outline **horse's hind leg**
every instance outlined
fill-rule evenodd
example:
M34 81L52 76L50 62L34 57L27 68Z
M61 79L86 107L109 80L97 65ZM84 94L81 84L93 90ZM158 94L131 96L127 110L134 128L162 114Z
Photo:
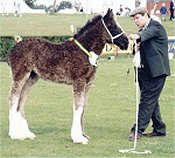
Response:
M30 73L28 72L19 75L19 72L18 74L16 70L14 73L13 71L13 81L12 86L9 97L9 135L11 139L22 139L21 136L20 132L21 130L20 126L20 122L25 122L20 120L23 120L21 114L18 110L18 108L21 92L23 87L29 77ZM21 77L18 77L19 76Z
M27 96L28 93L34 84L38 81L39 77L34 71L32 71L28 79L23 87L22 91L21 92L20 98L18 106L18 112L19 110L22 114L24 118L25 117L24 110L24 104L26 100Z
M26 120L24 117L23 108L23 106L27 92L33 83L35 83L37 79L36 78L38 77L33 78L34 81L32 81L31 74L29 73L22 78L24 79L18 81L14 81L11 91L9 99L10 104L9 115L9 135L11 139L18 139L22 140L27 138L32 139L36 138L35 137L35 135L29 130L27 121Z

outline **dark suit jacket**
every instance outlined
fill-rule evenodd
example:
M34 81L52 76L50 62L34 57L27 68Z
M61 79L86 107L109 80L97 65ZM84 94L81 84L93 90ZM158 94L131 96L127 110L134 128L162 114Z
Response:
M143 64L145 69L147 69L150 73L150 77L154 78L162 75L170 75L170 70L168 54L168 39L166 31L162 25L158 22L151 19L150 22L146 28L138 32L141 38L140 50L141 58L141 64Z
M170 3L170 9L169 7L171 13L172 12L174 11L174 4L172 0Z

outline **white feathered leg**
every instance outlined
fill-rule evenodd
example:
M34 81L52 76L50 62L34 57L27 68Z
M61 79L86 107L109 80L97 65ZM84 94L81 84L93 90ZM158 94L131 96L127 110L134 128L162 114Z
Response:
M71 137L74 143L79 143L86 144L88 143L88 139L83 134L83 121L84 105L84 97L82 94L81 97L75 97L75 103L73 107L73 119L71 131ZM77 106L78 105L80 106Z
M10 93L9 100L9 133L8 133L11 139L17 139L21 140L28 139L34 139L36 136L31 132L30 132L27 121L26 120L24 117L22 109L24 109L19 106L20 103L23 99L21 95L25 84L29 76L28 73L24 78L23 80L19 81L15 81L13 84L12 89Z
M28 139L35 139L36 136L31 132L30 131L28 127L28 123L27 122L22 115L23 114L19 111L17 111L17 107L15 106L14 106L10 108L9 113L9 135L11 139L17 139L21 140Z

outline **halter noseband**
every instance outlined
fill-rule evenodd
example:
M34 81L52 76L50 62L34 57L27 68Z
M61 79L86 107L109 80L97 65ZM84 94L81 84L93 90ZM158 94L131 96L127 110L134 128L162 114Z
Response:
M114 36L111 34L104 21L102 17L101 19L102 23L104 26L111 39L112 43L114 43L114 39L118 38L125 33L121 27L122 32L119 34Z

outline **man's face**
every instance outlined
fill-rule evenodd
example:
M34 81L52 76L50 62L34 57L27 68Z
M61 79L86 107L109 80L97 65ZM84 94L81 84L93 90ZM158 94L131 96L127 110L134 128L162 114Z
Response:
M145 13L144 15L140 14L137 14L133 17L134 21L139 28L143 28L147 22L148 18L148 17Z

